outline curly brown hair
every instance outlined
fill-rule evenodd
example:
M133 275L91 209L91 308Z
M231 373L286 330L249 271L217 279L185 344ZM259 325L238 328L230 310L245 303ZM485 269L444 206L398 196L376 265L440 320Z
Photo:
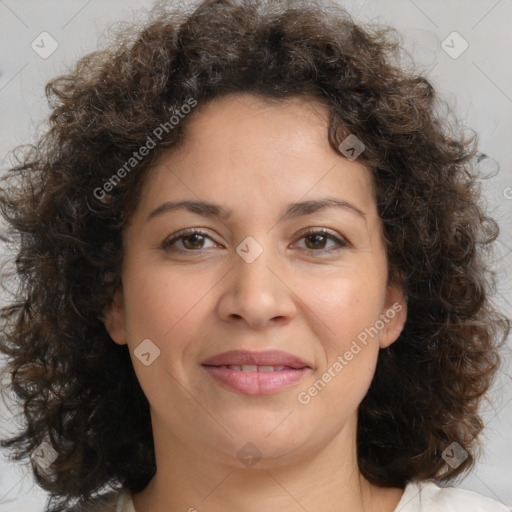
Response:
M494 308L489 297L496 290L489 252L498 234L498 225L485 213L475 175L476 135L468 136L447 112L428 79L403 62L404 52L393 28L355 24L346 11L334 3L306 1L206 0L189 7L167 9L163 4L139 32L124 31L113 43L80 59L72 71L49 82L45 90L52 109L46 133L33 145L27 146L2 179L0 208L8 227L2 238L15 255L10 273L12 299L2 308L0 351L7 356L12 390L24 406L25 430L0 444L14 452L13 461L27 458L46 439L59 455L45 471L32 463L35 481L51 495L47 510L57 512L77 498L84 502L104 487L119 484L135 493L145 488L156 470L149 406L135 374L127 347L113 343L104 326L102 316L120 282L124 228L137 203L142 182L160 154L179 143L189 119L208 101L232 93L251 93L278 101L299 96L317 99L330 109L328 140L335 151L348 134L355 134L366 146L360 158L373 171L378 211L382 222L389 263L389 282L400 285L407 297L408 319L398 340L380 353L373 382L359 409L357 449L360 472L379 486L402 486L414 479L449 481L473 467L483 425L478 408L493 380L500 361L498 350L508 334L511 322ZM96 193L136 153L156 127L166 122L192 97L197 108L174 128L166 131L156 147L104 194ZM440 455L455 440L470 454L458 468L447 467Z

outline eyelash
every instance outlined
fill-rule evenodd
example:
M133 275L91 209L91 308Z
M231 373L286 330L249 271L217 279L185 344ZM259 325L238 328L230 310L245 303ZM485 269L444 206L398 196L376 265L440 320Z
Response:
M196 253L200 253L203 249L193 250L185 250L172 247L176 241L192 236L196 234L206 237L213 241L211 237L199 229L192 228L179 233L165 240L162 244L163 249L170 252L176 252L184 254ZM322 235L338 244L339 248L329 249L321 249L317 250L313 249L305 249L305 250L316 253L326 253L334 251L338 251L348 246L348 242L335 236L325 229L318 229L310 228L301 234L301 239L314 235Z

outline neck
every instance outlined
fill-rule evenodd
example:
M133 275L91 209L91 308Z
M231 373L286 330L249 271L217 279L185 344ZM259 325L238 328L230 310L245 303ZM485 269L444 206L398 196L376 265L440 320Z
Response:
M307 453L293 447L287 455L271 459L264 456L250 468L245 466L238 460L225 460L196 451L178 439L173 439L158 421L153 419L153 427L157 465L157 472L146 488L132 497L136 512L156 512L193 511L223 512L227 510L249 512L281 512L285 510L305 510L312 512L393 512L403 493L403 489L378 487L369 483L358 470L356 448L356 418L352 418L339 433L322 446L308 447ZM239 442L240 448L246 442Z

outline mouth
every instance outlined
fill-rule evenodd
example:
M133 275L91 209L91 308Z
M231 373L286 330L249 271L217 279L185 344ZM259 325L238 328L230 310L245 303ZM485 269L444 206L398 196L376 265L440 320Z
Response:
M235 365L222 365L218 366L212 365L203 365L218 368L223 368L237 371L246 372L264 372L262 373L270 372L274 372L286 370L294 370L306 368L306 367L297 368L288 366L280 365L275 366L271 365Z
M277 393L298 383L306 374L312 370L311 366L298 357L288 353L274 350L262 352L253 352L240 350L227 352L211 357L203 362L202 366L213 379L224 388L239 393L250 395L263 395Z
M202 364L206 366L225 367L234 367L239 371L244 371L248 372L255 371L275 371L276 368L281 370L281 367L294 369L311 368L311 366L300 358L292 354L278 350L268 350L260 352L256 352L247 350L234 350L218 354L205 360ZM254 370L255 366L259 368L263 368L263 370Z

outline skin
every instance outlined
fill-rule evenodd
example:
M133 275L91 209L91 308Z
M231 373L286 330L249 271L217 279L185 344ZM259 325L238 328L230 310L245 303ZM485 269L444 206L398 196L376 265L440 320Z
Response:
M225 97L197 107L187 120L184 144L162 155L142 186L140 200L125 230L122 284L105 316L106 327L115 343L128 345L136 375L150 403L157 467L156 475L142 492L132 495L136 512L202 511L333 512L366 511L393 512L404 490L372 486L358 471L356 452L357 409L370 385L380 349L395 342L406 320L406 304L402 291L388 284L388 264L370 171L361 161L350 161L330 147L327 139L328 111L318 100L299 98L277 102L242 93ZM298 383L275 394L254 396L237 393L218 384L200 365L206 358L231 349L280 349L300 357L313 368ZM396 314L337 374L308 404L299 403L297 394L308 390L349 348L358 335L394 306ZM181 209L147 217L164 202L186 199L208 201L233 210L228 219L210 218ZM361 216L349 208L328 208L301 217L279 220L288 203L332 197L346 202L363 212ZM251 264L245 261L235 250L250 235L264 250ZM146 367L133 352L147 338L161 353ZM262 458L250 468L236 454L248 441L257 447ZM167 238L187 228L200 228L206 236L182 238L172 246L161 246ZM345 243L341 246L329 238L302 235L306 228L323 228Z

